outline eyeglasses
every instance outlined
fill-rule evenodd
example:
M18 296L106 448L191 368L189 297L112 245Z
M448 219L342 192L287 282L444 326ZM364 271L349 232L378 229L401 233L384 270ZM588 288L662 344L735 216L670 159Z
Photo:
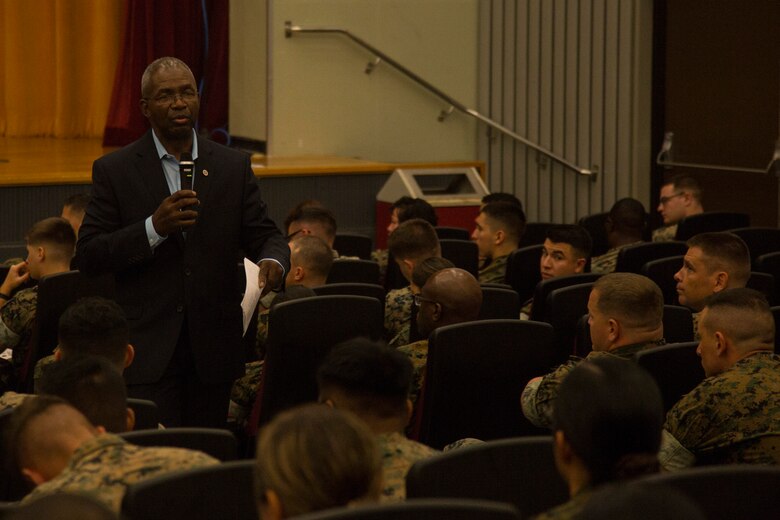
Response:
M424 297L419 294L415 294L414 297L414 303L417 307L421 307L422 302L426 302L434 304L440 304L437 301L427 298Z
M286 236L286 240L289 242L297 235L304 232L305 230L306 229L302 228L291 233Z
M181 99L185 102L190 102L196 99L198 95L197 91L191 89L187 89L183 91L178 93L162 93L157 96L153 98L154 102L161 105L170 105L174 103L177 99Z
M663 197L660 197L659 201L661 205L665 205L673 198L685 195L685 193L681 192L679 192L672 195Z

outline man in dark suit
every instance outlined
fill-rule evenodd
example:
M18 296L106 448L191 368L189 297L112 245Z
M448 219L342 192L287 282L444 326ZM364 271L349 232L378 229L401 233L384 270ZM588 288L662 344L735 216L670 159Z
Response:
M231 382L243 373L242 326L237 270L240 254L259 262L259 287L264 291L280 286L289 265L289 249L285 240L268 216L247 156L196 136L194 128L200 104L195 80L188 66L176 58L160 58L148 66L142 78L141 109L152 127L141 139L94 162L92 197L79 233L78 254L81 270L88 274L115 273L118 303L123 307L131 328L131 342L136 348L135 362L125 373L130 397L153 399L160 409L164 425L224 426ZM191 189L182 189L178 165L183 153L190 153L195 163Z

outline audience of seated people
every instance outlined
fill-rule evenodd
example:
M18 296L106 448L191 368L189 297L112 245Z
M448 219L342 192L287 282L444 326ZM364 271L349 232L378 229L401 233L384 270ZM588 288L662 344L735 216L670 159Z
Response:
M428 353L428 340L431 333L439 327L472 321L478 317L482 301L482 290L477 280L467 271L457 268L447 268L439 271L432 275L423 286L420 294L413 297L417 308L417 326L423 339L397 348L411 359L414 369L413 384L411 394L413 402L416 402L423 387Z
M67 492L87 494L99 500L118 513L126 488L131 484L160 475L186 469L219 464L216 459L197 451L175 448L150 448L135 446L106 431L103 427L92 425L85 416L64 400L53 396L36 396L25 401L15 410L11 419L9 443L13 450L14 460L20 471L37 487L23 499L23 504L54 493Z
M592 249L592 240L587 230L578 225L554 225L547 230L545 240L543 244L540 260L540 272L542 280L581 273L585 272ZM528 319L533 305L533 297L523 304L521 311L521 319Z
M658 452L661 441L661 425L663 421L663 406L660 392L652 377L637 365L612 357L598 357L578 365L560 385L558 399L553 412L554 454L558 471L568 485L570 496L569 501L535 517L538 520L573 518L589 503L594 492L609 483L622 482L659 471Z
M688 249L684 257L682 267L674 276L677 286L679 304L688 307L693 311L694 331L698 340L698 327L699 313L702 309L706 298L725 289L745 287L750 276L751 261L748 247L741 238L730 233L718 232L698 234L687 241Z
M774 354L775 321L763 295L751 289L738 288L718 292L707 299L699 321L700 342L697 349L706 377L697 387L681 399L667 414L664 426L664 441L661 454L661 462L665 469L672 470L693 465L746 463L759 464L780 464L780 357Z
M593 350L585 359L590 360L605 357L629 361L637 351L663 344L663 297L659 287L651 279L632 273L610 273L596 281L590 294L588 304L588 321ZM535 378L528 382L521 396L523 414L536 426L550 427L562 381L584 360L573 355L570 360L545 376Z
M317 404L310 404L294 408L280 414L261 430L257 446L254 485L259 515L262 520L279 520L330 508L378 501L382 486L381 462L374 436L364 422L348 412Z
M522 209L517 205L507 202L491 202L481 207L475 222L475 229L471 236L478 246L479 257L485 259L481 265L478 275L480 283L505 283L507 261L511 252L518 248L519 242L525 229L526 219Z
M69 271L75 248L76 237L72 227L67 221L59 217L51 217L38 222L31 227L26 237L28 255L26 261L11 266L5 279L0 286L0 353L8 348L12 350L12 370L1 371L5 374L0 382L0 392L13 388L15 378L26 360L36 312L38 291L37 286L16 290L30 279L37 280L48 275Z
M663 225L652 232L652 241L670 241L675 239L678 222L687 217L703 213L701 189L697 181L692 177L684 175L674 177L662 185L660 192L659 204L657 210L662 217Z
M405 476L416 461L435 455L436 450L407 438L404 432L412 413L410 394L412 379L412 365L408 358L402 353L381 343L372 342L364 338L356 338L336 346L324 360L318 371L319 401L330 406L351 412L366 423L373 433L381 453L383 480L381 501L400 501L406 497Z
M411 281L411 274L417 264L428 258L441 256L440 244L434 228L430 223L421 219L412 219L402 223L389 237L389 250L403 275L407 281ZM385 337L391 346L395 347L409 343L410 333L409 329L412 309L413 297L411 286L389 291L386 296L384 324Z
M626 246L642 242L647 217L643 204L637 200L632 198L624 198L617 201L612 207L605 221L605 228L609 250L604 254L591 259L591 272L598 273L609 273L614 272L620 250Z

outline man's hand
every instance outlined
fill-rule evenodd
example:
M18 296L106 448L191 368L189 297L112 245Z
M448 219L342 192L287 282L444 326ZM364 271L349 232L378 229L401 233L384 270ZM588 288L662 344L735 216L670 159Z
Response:
M278 288L282 282L283 269L277 262L270 260L263 260L258 264L259 270L258 281L258 285L261 290L261 296L263 296L271 290Z
M152 223L155 231L163 237L190 227L196 223L197 216L197 212L193 210L184 208L199 205L199 201L196 197L196 192L189 190L180 190L163 200L163 201L152 216Z
M21 262L10 267L7 275L0 288L0 293L3 293L7 295L11 295L21 285L29 280L30 276L28 269L27 262Z

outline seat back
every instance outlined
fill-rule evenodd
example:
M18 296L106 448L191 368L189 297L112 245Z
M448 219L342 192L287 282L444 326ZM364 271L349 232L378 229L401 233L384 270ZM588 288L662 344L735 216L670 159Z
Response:
M687 252L687 246L684 242L673 241L669 242L648 242L629 245L624 247L619 251L616 264L615 272L620 272L641 273L643 265L650 261L676 256L683 255Z
M547 307L547 300L550 293L557 289L582 284L592 284L603 275L599 273L582 273L566 276L561 276L540 281L536 286L534 292L534 300L531 312L530 319L537 321L548 321L549 317L549 310Z
M723 465L692 468L685 471L660 474L638 480L637 485L676 489L696 502L708 520L724 520L766 518L780 518L780 494L776 492L780 485L780 469L776 466L744 465Z
M313 290L317 296L332 295L353 295L373 297L379 300L384 307L386 293L384 287L377 284L355 283L330 283L322 286L314 287Z
M663 317L664 337L667 343L682 343L694 341L694 333L692 313L689 308L677 305L664 305Z
M750 227L750 216L744 213L726 212L706 212L700 214L687 217L678 223L675 240L681 241L685 241L698 234L705 232L717 232L740 228Z
M541 244L524 247L516 250L511 253L507 261L505 282L512 287L518 294L522 304L532 297L537 283L541 280L540 265L541 253L543 246Z
M361 336L377 340L383 336L383 312L381 303L374 297L346 295L329 295L300 299L282 303L273 307L269 313L267 348L263 376L258 394L259 408L253 411L253 416L250 422L250 434L256 434L257 426L270 420L276 413L301 403L317 400L316 371L322 360L334 345L351 338Z
M780 335L777 331L780 331L780 306L772 306L771 309L775 323L776 330L774 348L775 354L780 354Z
M609 243L607 237L605 225L609 212L603 212L581 217L578 221L578 225L586 229L592 240L592 244L591 257L599 256L605 254L609 249Z
M184 448L203 452L221 461L228 461L235 460L238 455L238 445L236 437L230 431L223 429L184 427L175 428L136 430L120 434L125 440L133 444L146 447L155 446Z
M133 410L135 417L135 430L157 429L160 423L160 415L158 407L156 403L150 400L134 398L127 398L127 407Z
M776 283L780 278L780 252L775 252L773 253L769 253L762 255L757 258L754 258L754 271L767 273L773 275L776 282L775 285L775 290L774 301L780 302L780 283Z
M437 236L440 240L444 239L465 240L470 240L470 232L464 228L456 227L436 226L435 229Z
M452 262L457 267L467 271L476 277L478 276L479 256L478 247L476 243L470 240L441 239L440 242L442 257Z
M254 497L253 486L254 460L241 460L168 474L141 481L128 487L122 502L122 517L131 520L155 520L163 518L167 520L208 520L221 518L235 520L257 520L257 505Z
M538 514L566 501L568 497L568 488L556 469L553 454L552 436L535 436L492 441L462 449L451 450L437 456L421 460L413 465L406 477L407 498L442 498L447 497L491 500L512 503L526 518Z
M379 265L375 262L369 260L355 259L337 259L333 263L327 278L327 283L358 283L379 284Z
M466 436L486 440L541 433L539 429L532 426L518 410L521 394L527 382L532 378L547 373L554 364L552 347L553 331L549 324L515 320L486 320L441 327L432 332L429 342L426 372L419 412L421 416L420 442L439 448Z
M567 357L575 352L577 332L577 324L583 314L587 313L587 303L594 283L589 283L569 286L553 290L547 297L546 305L549 312L545 321L551 324L555 332L554 346L555 354L554 363L563 363Z
M518 246L520 248L536 245L542 245L546 239L547 230L556 224L546 222L530 222L526 224L525 229L520 239Z
M338 233L335 235L333 247L341 256L353 256L365 260L370 260L372 249L372 239L366 235L351 233Z
M68 271L42 277L38 283L38 293L35 319L29 349L25 363L21 370L19 388L30 393L33 391L33 370L37 362L42 358L52 354L57 344L57 333L59 318L67 308L81 298L89 296L99 296L109 299L115 299L115 284L113 275L105 275L94 277L88 277L77 271Z
M388 253L388 262L386 268L384 283L384 286L387 292L408 286L409 283L401 272L400 268L391 253Z
M503 288L489 287L482 285L482 302L479 314L478 319L517 319L519 316L521 305L518 294L510 288Z
M418 499L395 503L388 503L379 505L349 506L321 511L295 517L296 520L449 520L519 520L520 516L515 508L508 504L484 501L457 499Z
M679 271L683 264L683 260L684 256L673 256L671 257L654 260L648 262L642 266L641 273L655 282L661 288L665 305L678 305L679 302L676 287L677 283L674 279L674 275Z
M737 235L745 242L750 252L751 261L754 269L757 263L757 259L762 255L775 252L780 252L780 229L771 227L743 227L745 228L730 229L729 232Z
M635 354L635 361L652 375L660 389L663 397L665 412L670 409L686 394L698 385L705 378L700 359L696 353L698 342L688 342L665 345L648 349Z
M32 490L31 485L28 481L21 473L14 461L12 453L12 446L10 446L7 431L14 409L9 408L4 410L0 411L0 501L14 502L20 500Z
M760 291L766 298L770 305L773 305L777 303L775 296L776 293L775 288L776 281L774 276L768 273L752 271L745 287Z

